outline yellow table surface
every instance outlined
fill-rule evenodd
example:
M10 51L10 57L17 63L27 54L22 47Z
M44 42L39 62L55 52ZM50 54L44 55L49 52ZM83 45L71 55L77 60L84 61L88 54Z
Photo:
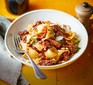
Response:
M30 82L31 85L93 85L93 26L92 26L89 31L89 41L88 46L86 50L82 56L77 60L73 63L65 67L59 69L53 70L41 70L47 75L47 79L43 80L37 79L35 76L32 68L27 66L23 65L22 69L22 73L26 79ZM93 0L29 0L29 6L28 11L30 11L36 9L40 9L44 8L55 9L63 11L68 13L74 16L76 16L75 9L75 7L76 5L81 3L85 1L91 4L92 6L93 4ZM18 15L16 15L9 13L6 9L5 0L0 0L0 15L3 16L7 17L8 19L13 21L14 19L18 17ZM6 83L5 82L0 80L0 85L10 85Z

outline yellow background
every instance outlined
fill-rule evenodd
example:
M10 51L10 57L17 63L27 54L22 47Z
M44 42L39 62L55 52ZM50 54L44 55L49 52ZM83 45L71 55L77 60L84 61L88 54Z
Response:
M87 48L83 55L76 61L73 63L65 67L59 69L53 70L41 70L47 75L47 79L45 80L41 80L36 78L32 69L33 68L23 65L22 69L22 73L26 79L30 82L31 85L93 85L93 49L92 51L93 47L93 27L91 28L90 29L88 33L89 33L89 43ZM27 11L30 11L36 9L45 9L43 8L51 9L55 9L63 11L72 15L76 17L75 9L76 5L80 4L81 3L86 1L87 2L92 5L93 5L93 0L29 0L29 5L28 5L29 7ZM5 1L6 0L0 0L0 14L1 16L5 16L7 18L12 21L16 18L19 16L17 15L15 15L8 12L6 8ZM0 80L0 85L9 85L3 81Z

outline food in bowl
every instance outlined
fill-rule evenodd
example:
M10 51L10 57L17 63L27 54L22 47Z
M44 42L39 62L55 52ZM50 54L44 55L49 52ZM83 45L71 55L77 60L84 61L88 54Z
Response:
M19 31L18 34L21 40L20 43L20 49L25 50L35 62L37 64L43 66L47 66L59 64L67 61L72 57L73 57L74 54L78 52L80 48L79 45L80 39L77 33L72 31L71 32L71 27L68 25L55 23L48 21L36 21L38 22L29 24L27 29L25 30ZM23 55L26 59L26 55L24 54Z
M40 10L36 10L29 12L26 13L20 16L20 17L13 21L6 32L5 39L5 45L7 50L10 54L11 56L12 54L13 58L17 59L17 60L26 65L31 67L31 63L28 62L30 61L26 59L19 54L15 51L15 46L13 40L13 36L11 35L12 33L15 37L17 35L19 31L22 31L26 29L28 30L27 26L31 23L35 23L35 22L40 20L45 21L52 21L50 22L61 24L61 23L67 25L65 26L69 25L71 27L71 31L75 32L78 36L79 34L80 43L79 41L79 46L81 49L76 53L72 56L71 57L68 61L64 62L64 63L46 66L44 65L39 65L37 66L41 69L49 70L50 69L56 69L67 66L68 65L72 63L78 59L79 58L80 58L83 53L84 53L88 43L88 35L86 30L84 26L76 19L72 16L64 12L56 10L46 9L42 9ZM78 46L77 48L79 49ZM61 62L63 62L62 60Z

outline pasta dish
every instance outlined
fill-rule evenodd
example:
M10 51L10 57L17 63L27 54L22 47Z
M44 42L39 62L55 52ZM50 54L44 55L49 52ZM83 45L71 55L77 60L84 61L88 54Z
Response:
M73 57L74 54L78 52L80 48L79 45L80 39L77 33L71 31L71 27L67 25L55 23L53 23L49 21L37 21L36 23L32 23L28 25L27 29L22 31L19 31L18 35L19 35L21 40L20 43L20 49L25 50L27 52L37 65L46 66L54 65L66 62L67 61L72 57ZM26 58L26 56L27 55L23 54L23 57Z

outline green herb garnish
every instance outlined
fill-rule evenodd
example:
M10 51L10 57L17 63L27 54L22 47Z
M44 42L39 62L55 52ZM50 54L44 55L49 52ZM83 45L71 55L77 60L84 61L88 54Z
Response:
M81 49L78 45L76 48L77 48L77 52L78 51Z
M53 28L47 30L50 31L54 36L55 34L55 32L51 29Z
M39 58L42 56L37 56Z
M32 36L32 38L34 42L35 45L38 41L36 37Z

